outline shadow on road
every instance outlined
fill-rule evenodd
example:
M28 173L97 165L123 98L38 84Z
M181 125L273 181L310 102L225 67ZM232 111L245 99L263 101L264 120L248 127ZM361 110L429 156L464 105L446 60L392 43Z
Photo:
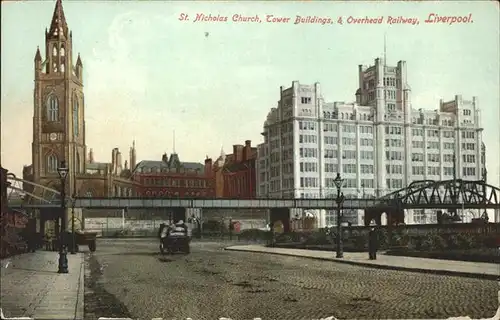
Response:
M86 253L85 258L85 298L84 311L85 319L92 320L96 320L101 317L115 317L132 318L132 317L126 306L113 295L108 292L104 289L103 285L99 283L103 271L102 267L97 260L95 256Z

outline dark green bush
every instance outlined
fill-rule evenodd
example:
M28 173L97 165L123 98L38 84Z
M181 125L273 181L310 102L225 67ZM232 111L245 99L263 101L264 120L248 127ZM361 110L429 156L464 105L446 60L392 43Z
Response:
M365 235L361 234L353 238L353 240L352 241L354 249L362 251L366 249L368 246L368 235Z
M430 233L425 236L421 244L420 250L430 251L441 250L446 248L447 247L447 243L445 239L439 235L437 234Z
M247 229L242 231L238 234L238 238L241 240L254 240L252 241L261 240L270 240L272 235L270 231L268 231L257 229Z
M477 244L475 237L472 235L464 233L460 233L457 238L458 238L459 246L460 249L466 249L475 248Z
M306 238L304 242L304 244L313 245L324 245L331 244L331 240L329 235L323 230L318 230L320 231L315 231L309 234Z
M453 249L461 248L460 247L461 244L459 238L457 234L452 234L448 236L446 240L447 240L447 244L448 248Z

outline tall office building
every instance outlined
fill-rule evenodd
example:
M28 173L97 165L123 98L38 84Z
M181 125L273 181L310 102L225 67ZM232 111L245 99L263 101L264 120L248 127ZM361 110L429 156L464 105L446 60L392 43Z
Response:
M484 164L481 160L482 132L480 112L477 97L465 101L459 94L451 101L439 101L439 109L431 110L427 108L413 109L411 103L411 89L407 82L407 69L405 61L399 61L396 66L386 66L382 58L377 58L373 66L367 67L360 65L358 69L359 87L355 95L357 100L353 103L337 102L325 102L319 83L304 85L295 80L290 88L280 88L280 99L277 106L268 113L263 130L264 142L258 146L257 176L258 198L328 198L337 196L334 181L336 174L340 173L344 179L343 193L347 197L378 197L402 188L417 180L441 180L452 179L455 171L458 179L481 180ZM413 210L406 215L406 223L435 223L436 217L432 210ZM309 210L318 217L319 227L337 224L334 212ZM352 224L362 224L363 210L345 210L344 215ZM302 214L299 210L293 214Z

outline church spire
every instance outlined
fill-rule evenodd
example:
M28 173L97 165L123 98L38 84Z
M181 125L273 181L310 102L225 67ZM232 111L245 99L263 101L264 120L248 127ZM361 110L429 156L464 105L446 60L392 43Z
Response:
M83 66L82 63L80 56L80 53L78 53L77 62L76 61L76 66Z
M54 36L59 37L57 36L62 35L67 38L69 29L66 21L62 4L62 0L56 0L56 3L51 23L49 31L49 36Z
M42 60L40 51L38 46L37 45L37 49L35 57L34 61L35 60L37 62Z

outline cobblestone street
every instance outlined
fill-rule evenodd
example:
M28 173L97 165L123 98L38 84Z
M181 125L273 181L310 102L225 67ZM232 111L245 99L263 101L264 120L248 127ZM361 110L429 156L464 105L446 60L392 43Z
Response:
M100 316L150 319L155 317L172 318L214 319L229 317L235 320L259 317L266 319L309 319L333 316L340 319L359 318L443 318L454 316L468 315L474 318L492 317L498 307L498 283L494 281L374 269L324 261L264 254L224 251L224 247L232 244L210 242L192 243L191 255L160 256L156 240L100 240L94 254L86 253L85 300L85 319L96 319Z

